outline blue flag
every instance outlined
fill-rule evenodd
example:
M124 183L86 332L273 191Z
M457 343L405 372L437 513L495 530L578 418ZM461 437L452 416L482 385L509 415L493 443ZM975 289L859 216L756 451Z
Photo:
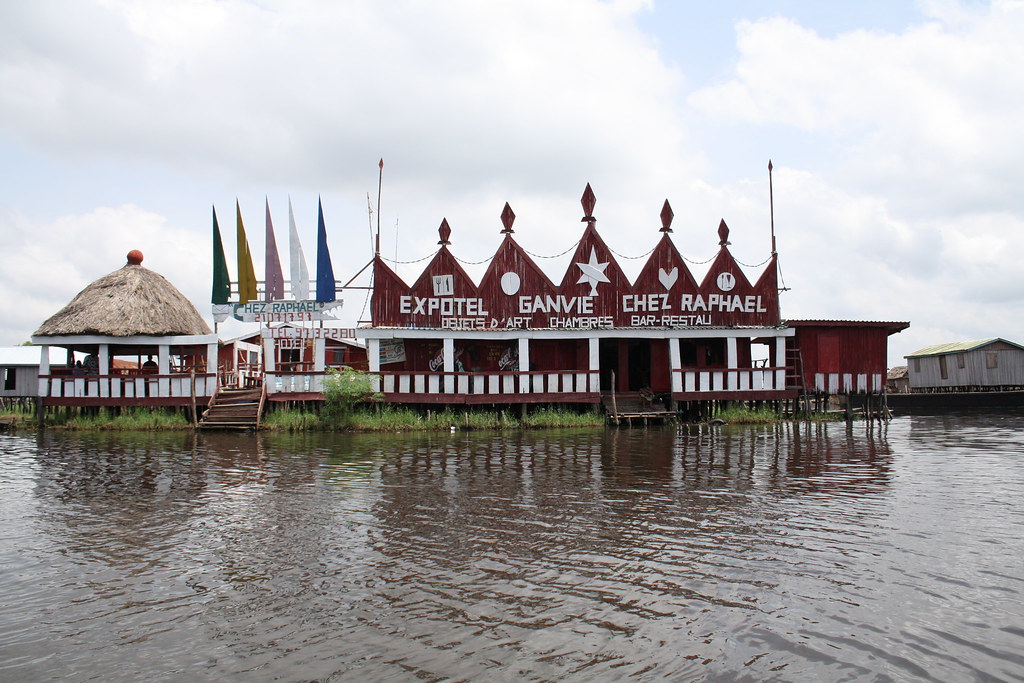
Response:
M318 197L318 224L317 259L316 302L332 302L336 300L335 279L327 242L327 237L322 207L322 202Z

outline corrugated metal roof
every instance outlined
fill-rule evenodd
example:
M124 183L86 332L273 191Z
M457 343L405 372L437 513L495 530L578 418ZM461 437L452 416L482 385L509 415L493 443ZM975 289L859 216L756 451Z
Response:
M40 365L41 353L39 346L31 345L29 346L0 347L0 366L12 367L17 366L36 366ZM65 365L67 357L65 348L49 347L50 365Z
M996 342L1002 342L1023 350L1024 346L1001 338L990 338L979 340L949 343L934 345L926 347L905 356L907 358L934 356L967 352L986 346Z
M789 319L782 322L791 327L864 327L887 328L894 332L898 332L909 327L911 323L904 321L872 321L850 320L810 319Z

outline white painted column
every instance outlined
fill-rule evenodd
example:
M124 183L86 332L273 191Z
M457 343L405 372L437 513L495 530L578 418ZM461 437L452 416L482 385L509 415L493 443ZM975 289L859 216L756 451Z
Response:
M276 342L273 338L267 337L263 339L263 361L265 372L276 372L276 356L275 352L276 348Z
M380 372L380 340L376 338L367 339L368 366L369 373L376 373ZM373 381L374 392L379 392L381 389L381 380L378 374Z
M264 377L267 393L275 393L279 390L278 379L276 376L276 340L267 335L262 338ZM237 358L237 350L232 347L232 354L233 358ZM235 376L238 377L237 371Z
M737 339L734 337L727 337L726 341L727 349L727 379L726 386L727 390L734 391L738 390L738 376L737 372L738 364L738 356Z
M669 346L669 353L671 380L671 388L672 392L683 392L683 378L681 372L681 361L680 342L679 338L668 338Z
M98 356L98 390L99 396L105 398L109 397L110 358L109 348L109 344L100 344Z
M169 345L163 344L158 346L158 371L161 376L158 381L158 391L157 395L163 397L170 395L170 384L169 380L166 376L170 374L170 360Z
M523 337L518 340L518 360L520 372L527 372L530 368L530 346L528 338ZM532 378L528 375L520 375L519 379L520 387L520 393L529 393L532 388Z
M444 338L442 351L444 379L443 383L444 393L454 393L455 387L455 378L451 373L455 372L454 359L454 338Z
M785 380L786 372L785 368L786 362L786 338L781 336L776 338L775 366L782 369L776 370L775 384L774 388L780 390L785 389Z
M50 371L49 361L50 361L48 344L40 347L41 351L39 370L37 377L38 383L39 397L49 396L48 387L49 380L42 378L46 375L49 375Z
M313 355L314 353L314 371L321 372L325 370L326 366L326 340L322 338L317 338L314 341Z
M589 389L591 393L600 393L600 367L599 344L599 339L595 337L588 338L589 384Z
M326 371L326 340L323 338L316 338L313 343L313 348L314 364L313 368L314 374L307 376L308 382L304 384L308 391L317 392L323 392L324 375L315 374Z
M207 351L205 368L207 375L213 374L212 378L208 376L203 378L202 382L197 387L197 395L207 397L212 395L216 388L218 380L219 344L216 342L212 342L207 345Z

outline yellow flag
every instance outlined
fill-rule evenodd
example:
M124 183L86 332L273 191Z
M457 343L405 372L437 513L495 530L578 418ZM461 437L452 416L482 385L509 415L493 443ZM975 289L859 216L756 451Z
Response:
M257 283L252 259L243 224L239 205L236 198L236 205L237 227L236 236L239 279L239 303L244 304L258 298Z

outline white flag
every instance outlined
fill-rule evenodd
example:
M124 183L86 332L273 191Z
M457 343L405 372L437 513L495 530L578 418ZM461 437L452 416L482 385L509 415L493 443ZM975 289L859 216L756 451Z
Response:
M289 196L290 261L291 293L294 300L309 300L309 274L297 230L293 213L291 201Z

